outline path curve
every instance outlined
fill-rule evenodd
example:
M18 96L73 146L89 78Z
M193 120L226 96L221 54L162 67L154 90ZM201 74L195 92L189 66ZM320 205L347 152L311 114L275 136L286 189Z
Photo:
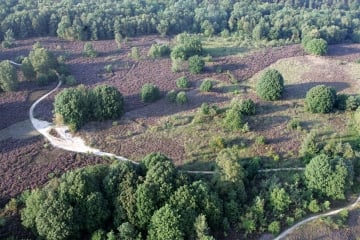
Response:
M297 223L291 227L284 231L273 240L278 240L283 239L288 235L294 230L300 226L305 224L311 221L318 219L322 217L326 217L328 216L335 215L344 210L349 210L353 209L357 206L360 201L360 196L359 196L354 203L339 209L333 210L329 212L313 216L305 219Z
M75 137L71 135L67 126L56 126L49 122L38 119L34 117L34 110L39 103L46 98L51 94L58 90L62 84L60 80L56 87L33 103L29 111L29 116L32 124L36 130L40 133L55 147L69 151L73 152L82 153L91 153L98 156L105 156L117 159L121 161L128 161L134 164L140 164L136 162L121 156L118 156L114 154L100 151L99 149L92 148L86 145L83 139L79 137ZM284 238L294 230L298 227L313 220L318 219L322 217L334 215L344 210L349 210L355 208L360 201L360 194L354 203L342 208L325 213L313 216L305 219L297 223L280 234L273 240L279 240ZM290 171L303 171L305 168L288 168L266 169L262 169L257 172L267 172ZM206 174L214 174L214 171L185 171L188 173L199 174L197 173ZM50 134L50 132L53 128L56 131L60 137L56 137ZM11 61L11 63L20 66L22 65Z

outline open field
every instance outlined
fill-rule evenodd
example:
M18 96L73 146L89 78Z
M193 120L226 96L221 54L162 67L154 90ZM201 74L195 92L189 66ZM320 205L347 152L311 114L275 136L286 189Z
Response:
M353 62L360 58L360 45L338 45L330 46L329 57L307 57L298 45L258 50L240 57L235 55L214 57L212 62L207 62L204 74L191 75L186 71L178 73L171 73L171 59L147 59L146 54L152 43L159 41L158 37L151 37L131 39L118 50L114 41L98 41L93 43L100 56L93 59L82 57L83 42L69 42L55 38L41 38L17 42L17 47L3 51L0 60L9 59L13 60L20 55L27 55L33 44L37 41L57 54L65 56L73 74L79 83L91 87L100 84L107 84L115 86L124 94L126 113L122 119L100 123L88 123L77 134L85 138L91 146L133 159L138 160L147 153L156 151L163 152L174 160L176 165L192 170L211 170L216 156L220 149L212 144L218 138L223 138L227 147L233 146L239 149L244 158L259 156L263 157L263 167L304 166L298 159L298 149L303 137L312 129L316 129L321 141L325 141L336 133L338 139L345 141L353 140L353 136L349 129L351 113L335 112L325 115L313 115L304 111L303 100L307 90L318 84L326 84L332 86L342 93L355 94L359 92L360 65ZM36 99L53 86L36 87L34 83L22 82L19 91L0 94L0 180L0 207L24 190L34 188L47 182L51 178L71 169L108 161L103 159L65 152L51 147L40 137L31 135L24 139L22 135L34 131L26 121L29 107ZM191 87L186 90L189 102L183 105L171 104L164 98L152 104L142 104L139 95L139 90L144 83L150 82L159 86L163 94L172 89L176 89L175 79L185 74L191 82ZM285 79L286 88L284 97L281 101L271 102L262 101L255 95L254 84L263 70L268 67L277 69L282 73ZM222 123L224 112L233 98L240 99L253 99L257 104L257 114L244 119L249 124L249 131L232 132L225 129ZM196 122L200 105L205 102L218 107L219 113L203 122ZM35 111L36 116L51 121L53 97L40 104ZM214 90L209 93L199 92L199 85L204 78L211 78L215 84ZM128 55L134 46L139 47L142 58L138 61L132 60ZM287 125L293 118L301 122L301 129L295 130L288 129ZM103 68L110 63L113 67L113 73L107 73ZM231 78L238 79L238 84L231 83ZM257 140L262 137L266 140L263 143ZM242 48L233 50L241 52Z

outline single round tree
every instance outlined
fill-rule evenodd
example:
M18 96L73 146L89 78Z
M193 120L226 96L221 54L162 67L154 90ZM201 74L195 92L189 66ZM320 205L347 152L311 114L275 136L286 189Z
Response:
M202 72L205 65L205 63L204 61L200 56L196 55L191 57L188 60L188 67L190 72L194 74L198 74Z
M176 86L179 88L188 88L190 87L190 83L186 76L183 76L179 78L176 81Z
M210 92L212 90L213 86L213 84L211 80L207 79L206 79L201 83L200 87L200 91L205 92Z
M159 88L155 85L151 83L144 84L141 90L141 98L143 102L153 102L160 98L160 93Z
M272 69L266 71L257 82L256 89L257 94L263 99L266 100L271 100L271 101L279 99L282 95L284 88L284 80L280 72L274 69Z
M94 105L92 106L94 113L95 119L100 121L108 119L114 119L118 118L123 114L124 110L124 102L122 94L120 93L118 89L112 86L105 85L101 85L94 88L92 92L94 99Z
M328 48L328 44L327 44L326 40L320 38L318 39L314 39L310 40L305 44L304 49L307 53L314 55L319 55L317 56L325 55L327 52Z
M312 88L307 92L305 102L305 106L306 110L312 113L326 113L331 112L333 108L336 100L336 93L335 89L324 85L319 85Z
M183 91L182 91L178 93L176 97L176 103L181 104L181 105L186 103L188 100L186 93Z

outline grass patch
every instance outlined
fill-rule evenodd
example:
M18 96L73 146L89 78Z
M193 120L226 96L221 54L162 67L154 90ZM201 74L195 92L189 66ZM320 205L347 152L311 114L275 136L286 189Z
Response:
M217 37L210 37L212 38L203 37L202 40L203 48L206 56L208 54L214 57L230 56L237 55L243 55L249 52L249 48L242 45L242 42L236 39L231 37L227 38Z

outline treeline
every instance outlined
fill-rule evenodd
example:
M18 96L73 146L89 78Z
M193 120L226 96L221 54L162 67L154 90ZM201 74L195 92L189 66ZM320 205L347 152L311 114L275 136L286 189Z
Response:
M6 31L11 30L17 39L38 36L57 36L67 39L89 40L110 39L150 34L172 35L186 31L192 33L202 33L208 36L221 33L224 37L232 33L241 39L260 40L279 40L291 42L297 42L311 30L319 31L320 37L331 43L341 42L347 39L360 42L360 25L359 0L266 0L261 1L245 0L240 1L230 0L222 1L194 0L146 1L142 0L132 1L99 1L95 0L85 1L77 0L55 1L39 0L19 1L13 0L0 2L0 39L4 40Z
M310 212L314 213L329 209L330 203L327 199L344 199L346 193L352 185L354 176L352 160L344 160L342 151L334 153L317 153L306 167L305 174L285 174L286 178L281 178L279 173L268 175L258 172L261 162L260 158L242 159L237 148L226 148L218 152L214 174L205 178L179 171L168 157L159 153L153 153L144 157L139 165L116 161L111 166L103 165L92 166L68 172L59 178L52 179L45 187L24 193L19 198L22 205L21 218L24 226L31 229L39 236L45 239L90 239L94 240L131 239L167 240L172 239L195 239L208 240L217 238L230 232L240 230L246 236L253 233L267 232L278 234L283 226L292 225Z

